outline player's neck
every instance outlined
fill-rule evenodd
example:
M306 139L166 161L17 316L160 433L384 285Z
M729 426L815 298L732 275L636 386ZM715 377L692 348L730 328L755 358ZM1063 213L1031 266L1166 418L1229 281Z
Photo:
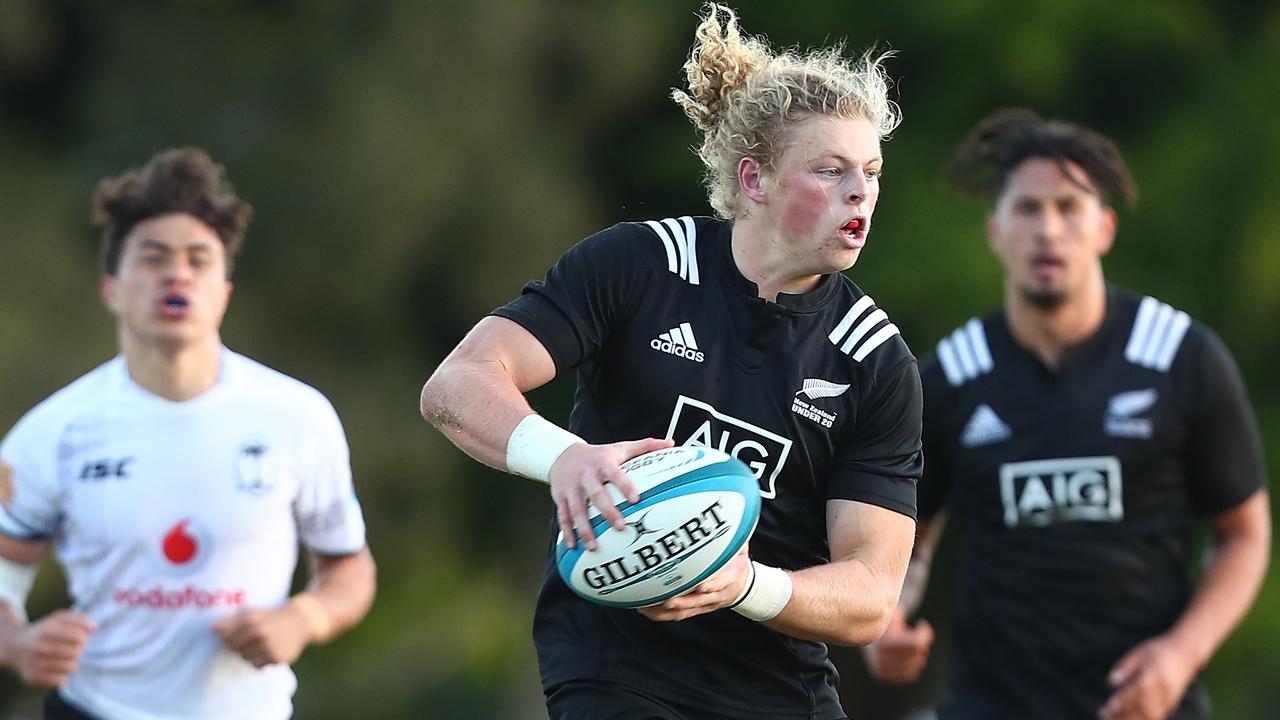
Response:
M756 284L759 297L769 301L775 301L780 293L803 294L813 289L823 277L817 274L796 275L790 255L787 249L770 240L771 234L764 232L751 221L751 215L735 220L731 243L733 260L739 272L746 278Z
M1062 357L1067 349L1087 339L1099 330L1105 318L1106 308L1106 284L1100 278L1060 305L1050 308L1041 307L1032 303L1015 288L1006 286L1005 308L1010 330L1016 343L1036 354L1048 367L1056 369L1060 366Z
M193 343L167 344L148 342L122 329L120 336L120 345L130 376L135 383L150 393L174 402L181 402L193 399L213 388L217 382L221 364L221 342L217 333Z

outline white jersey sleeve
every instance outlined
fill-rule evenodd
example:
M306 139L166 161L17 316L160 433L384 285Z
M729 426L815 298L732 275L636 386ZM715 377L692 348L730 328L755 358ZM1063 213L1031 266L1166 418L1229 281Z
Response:
M69 420L68 413L60 411L68 398L65 393L58 393L33 409L17 423L0 444L0 496L0 533L21 540L35 540L50 539L57 534L62 513L64 476L59 467L61 437Z
M345 555L359 551L365 544L365 525L361 508L354 490L347 441L338 415L328 400L316 393L316 402L310 414L315 424L310 435L310 466L304 477L300 477L294 512L301 541L309 549L321 555Z

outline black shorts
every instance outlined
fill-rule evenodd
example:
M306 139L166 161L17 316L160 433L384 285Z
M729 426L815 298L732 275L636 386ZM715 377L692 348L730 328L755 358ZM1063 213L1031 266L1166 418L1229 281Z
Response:
M547 691L547 706L550 720L694 720L666 704L640 691L621 684L599 681L570 681L556 686Z
M98 720L98 719L80 710L66 701L56 689L46 694L43 704L43 714L44 720Z
M604 681L567 681L546 691L549 720L742 720L736 717L720 714L710 709L674 705L656 698L644 692L623 684Z

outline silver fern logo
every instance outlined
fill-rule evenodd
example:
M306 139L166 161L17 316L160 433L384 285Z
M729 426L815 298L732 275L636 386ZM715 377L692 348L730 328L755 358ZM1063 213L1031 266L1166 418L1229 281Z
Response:
M802 383L802 387L796 393L792 403L792 411L798 415L814 422L825 428L832 428L838 416L835 412L816 407L805 400L814 400L841 396L850 388L850 384L840 384L816 378L807 378Z
M816 378L810 378L803 381L801 390L796 393L797 396L803 396L810 400L840 396L849 389L850 384L839 384Z

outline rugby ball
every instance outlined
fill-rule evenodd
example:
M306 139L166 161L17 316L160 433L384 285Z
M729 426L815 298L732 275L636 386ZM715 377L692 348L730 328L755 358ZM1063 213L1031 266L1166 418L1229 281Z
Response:
M684 592L711 576L735 555L749 539L758 521L761 503L757 478L744 463L721 451L707 447L685 446L654 451L635 457L621 466L635 485L640 501L628 503L614 487L607 486L626 522L626 530L615 530L592 505L588 504L588 515L599 547L590 551L580 542L571 550L560 533L556 548L556 561L561 578L574 593L590 601L610 607L633 608L652 605Z

